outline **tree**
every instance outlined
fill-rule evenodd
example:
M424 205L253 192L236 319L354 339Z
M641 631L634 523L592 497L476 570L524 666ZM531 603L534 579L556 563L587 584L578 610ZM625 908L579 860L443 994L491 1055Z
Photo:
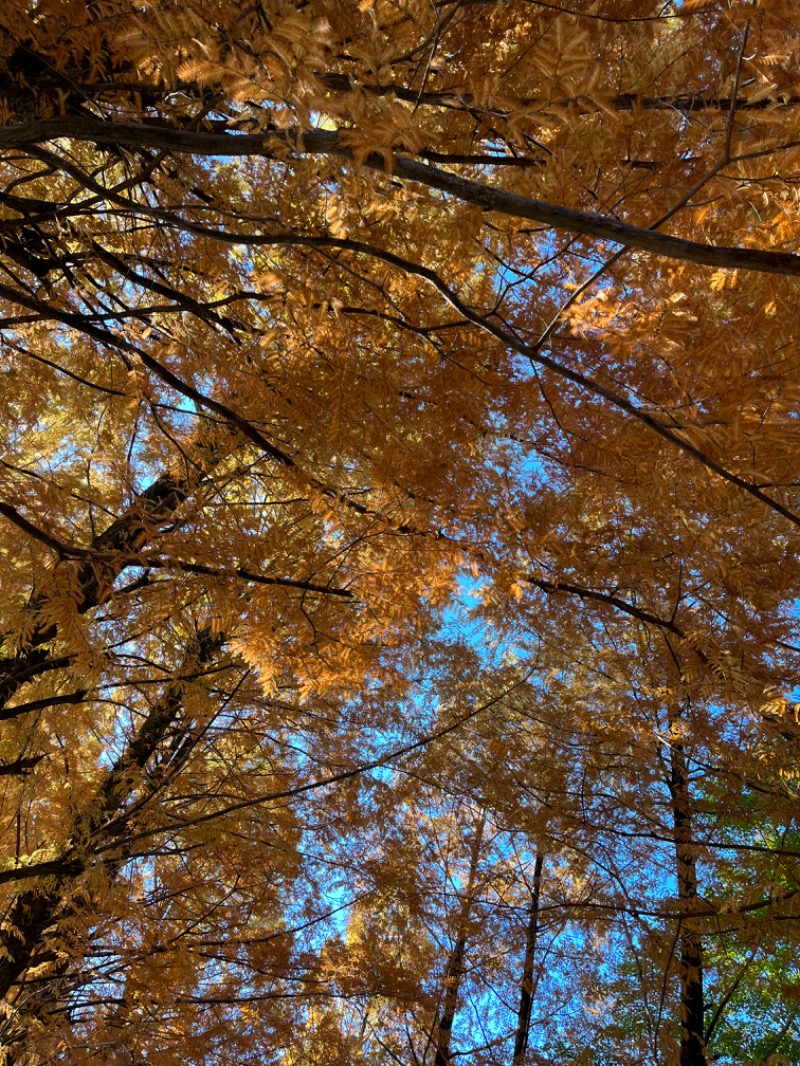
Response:
M796 5L785 0L508 0L365 0L361 4L44 0L4 6L0 63L0 325L2 366L0 747L3 921L0 927L0 1046L5 1063L275 1062L680 1063L782 1053L796 1044L797 804L795 699L800 437L796 412L798 87Z

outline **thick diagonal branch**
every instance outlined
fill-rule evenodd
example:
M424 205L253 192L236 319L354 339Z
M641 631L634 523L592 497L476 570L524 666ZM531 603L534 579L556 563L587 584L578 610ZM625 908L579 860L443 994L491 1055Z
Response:
M375 153L358 160L361 166L432 188L457 200L497 213L651 253L658 256L723 269L737 269L800 277L800 255L767 250L708 244L672 236L606 216L602 216L527 197L466 178L394 152L389 159ZM0 149L39 145L61 138L94 143L103 147L155 149L204 157L255 157L285 159L287 150L297 155L316 154L354 160L354 152L342 142L338 131L314 130L269 130L256 134L243 134L238 131L196 131L159 124L112 122L80 116L65 116L8 126L0 132Z
M92 541L82 560L64 560L58 565L75 567L76 576L75 587L79 590L74 609L81 615L108 601L112 593L114 582L121 573L136 562L139 554L194 490L207 478L209 473L229 452L235 440L234 434L228 434L226 440L205 448L206 466L204 470L192 466L183 474L164 473L138 495L126 511ZM57 636L57 624L48 620L44 597L34 589L27 609L37 615L37 619L22 648L15 655L0 659L0 713L20 687L45 669L53 658L45 646Z

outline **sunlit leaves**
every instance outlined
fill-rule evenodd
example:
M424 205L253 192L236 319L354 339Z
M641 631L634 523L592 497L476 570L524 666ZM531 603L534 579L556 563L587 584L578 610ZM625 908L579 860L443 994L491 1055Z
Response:
M525 979L531 1001L528 1060L699 1065L707 1047L726 1061L794 1052L796 998L796 610L800 513L796 295L797 253L797 31L794 4L453 2L249 4L42 1L4 8L0 74L0 462L2 633L0 668L0 881L6 916L0 935L1 1040L6 1061L412 1064L456 1057L475 1066L512 1062ZM700 969L705 979L704 1030L692 1044L689 1009Z

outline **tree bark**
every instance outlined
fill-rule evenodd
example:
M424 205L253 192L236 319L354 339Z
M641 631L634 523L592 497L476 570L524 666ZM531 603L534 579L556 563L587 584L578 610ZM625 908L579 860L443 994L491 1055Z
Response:
M539 928L539 909L544 858L539 851L535 859L533 880L526 935L526 943L516 1029L513 1059L513 1066L522 1066L528 1045L534 988L533 975Z
M693 928L680 925L678 935L678 956L681 993L681 1031L680 1066L706 1066L704 1018L703 961L702 939ZM684 747L677 741L670 746L670 788L675 846L678 897L686 912L690 912L698 898L698 886L695 856L692 843L693 835L692 815L687 768Z
M685 239L610 217L542 201L472 180L412 158L393 153L390 170L395 179L415 182L453 196L455 200L475 205L485 210L640 250L664 258L724 269L745 270L800 277L800 255L757 248L717 245ZM268 135L231 132L225 124L213 131L178 128L164 124L112 121L81 114L37 119L0 129L0 149L32 148L62 138L113 149L155 150L201 157L232 158L246 157L273 158L286 153L330 156L353 161L354 155L335 130L269 129ZM390 168L382 154L371 154L359 161L361 167L384 173ZM4 286L0 290L26 307L22 294Z
M456 941L448 963L444 984L444 992L441 1010L436 1028L434 1066L449 1066L452 1060L451 1049L452 1029L457 1008L461 981L463 974L469 922L473 904L473 896L487 812L483 811L480 815L474 834L470 854L470 861L468 879L459 914Z
M82 615L107 602L113 593L113 583L122 572L136 562L136 558L165 523L171 521L180 506L198 486L208 479L209 473L235 447L235 435L231 432L221 434L215 427L206 440L195 443L206 464L205 470L191 469L181 477L165 472L138 495L126 511L92 541L84 559L64 559L58 564L74 567L79 597L75 605L77 613ZM46 618L46 604L35 588L26 610L39 614L22 648L12 656L0 658L0 719L15 717L13 709L6 709L6 705L22 686L47 669L54 661L50 650L44 647L57 636L57 626ZM66 661L58 659L54 666L68 665Z

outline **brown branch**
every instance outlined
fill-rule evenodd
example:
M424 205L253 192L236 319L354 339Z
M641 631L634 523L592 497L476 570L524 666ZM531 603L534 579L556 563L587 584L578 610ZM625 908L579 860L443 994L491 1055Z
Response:
M579 9L556 4L545 0L522 0L530 5L572 17L620 25L625 25L643 23L662 22L686 17L683 12L679 15L670 13L668 9L671 5L665 2L658 13L654 15L638 16L618 16L608 15L592 12L584 12ZM499 7L504 0L439 0L436 6L444 6L448 3L453 3L458 7ZM696 15L698 11L691 11L689 15Z
M69 705L76 705L84 702L88 694L88 690L79 690L74 692L61 695L53 695L30 701L11 707L6 706L0 707L0 721L5 721L54 706ZM0 773L7 772L1 765Z
M362 166L447 193L455 199L497 213L644 251L658 256L721 269L738 269L800 277L800 256L776 251L707 244L667 235L609 217L571 209L482 184L396 153L389 166L382 155L373 154L360 161ZM0 133L0 149L41 144L60 138L92 142L101 146L149 148L199 156L285 158L287 148L296 155L319 154L354 160L353 152L343 144L337 131L313 130L298 131L268 130L257 135L226 132L197 132L156 124L109 122L78 116L66 116L5 127Z
M33 524L11 505L0 501L0 514L16 527L32 539L52 549L61 557L83 557L90 553L85 550L73 547L59 540Z
M678 93L670 95L648 96L635 93L619 93L607 101L607 106L622 112L636 110L661 110L685 114L713 111L726 112L732 110L762 111L774 108L793 107L800 104L800 95L779 98L739 99L734 102L732 97L706 97L698 93ZM361 92L380 97L391 96L413 104L468 111L505 119L510 115L506 109L482 107L473 94L452 89L420 92L403 84L393 82L381 84L358 82L355 86L348 75L332 73L322 76L326 87L334 92ZM572 110L577 114L595 114L601 109L597 106L591 107L589 98L563 97L551 101L540 97L516 97L513 102L518 109L540 108L544 113L554 108Z
M121 572L136 561L138 552L166 519L170 518L202 476L182 479L165 473L141 493L125 513L94 539L90 549L80 549L65 544L40 530L8 505L0 504L0 513L32 537L57 551L63 560L61 565L77 565L76 584L80 594L74 608L81 615L107 601L111 594L114 582ZM22 713L15 707L7 715L1 711L22 685L44 671L55 668L49 652L42 647L56 636L57 626L40 616L31 632L27 634L25 646L14 655L0 660L0 718L15 717ZM29 612L42 611L43 599L34 588L28 607ZM70 661L69 657L62 657L54 661L62 666ZM213 463L215 457L209 452L209 461ZM67 563L69 559L83 561Z
M547 594L562 594L576 596L583 600L590 600L608 605L646 624L655 626L671 633L683 641L687 640L687 635L673 620L663 618L620 598L614 594L584 587L563 581L554 582L525 575L524 580ZM699 648L692 648L702 663L708 665L708 658Z
M130 838L130 844L155 836L178 831L214 821L236 812L265 804L306 794L335 785L389 765L415 751L423 749L454 733L466 724L497 705L528 682L533 672L531 668L525 675L479 706L458 717L442 728L431 732L410 743L396 748L374 760L340 772L300 785L275 792L265 792L210 812L153 829L143 830Z
M144 555L133 560L139 566L166 569L175 569L186 572L225 578L237 577L253 583L352 599L354 594L348 590L316 583L309 580L286 578L262 574L240 567L227 568L210 566L203 564L166 557Z
M42 754L33 756L21 757L11 762L0 765L0 775L25 776L46 756Z
M749 482L728 470L688 441L680 437L676 431L614 390L590 377L563 365L534 346L526 344L512 332L466 305L435 271L380 248L347 238L311 237L293 235L250 237L243 235L232 236L218 233L219 239L258 245L298 245L312 247L335 247L361 253L383 261L429 282L463 318L530 360L612 404L695 459L713 473L744 491L795 525L800 527L800 516ZM191 227L196 232L200 227Z

